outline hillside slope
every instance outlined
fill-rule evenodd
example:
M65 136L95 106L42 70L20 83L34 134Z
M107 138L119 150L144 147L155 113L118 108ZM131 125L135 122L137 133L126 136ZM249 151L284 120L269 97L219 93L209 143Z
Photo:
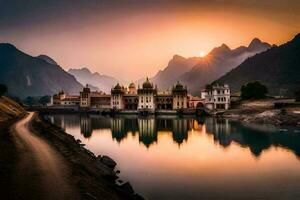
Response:
M24 53L19 50L14 46L10 44L0 43L0 83L7 85L9 94L15 96L23 98L29 96L35 96L50 95L64 89L67 93L76 94L84 87L75 79L75 77L69 74L65 71L58 65L51 64L43 59L37 57L33 57Z
M7 120L11 119L20 115L25 112L25 111L22 106L21 106L17 103L10 99L4 96L3 96L1 97L0 98L0 123Z

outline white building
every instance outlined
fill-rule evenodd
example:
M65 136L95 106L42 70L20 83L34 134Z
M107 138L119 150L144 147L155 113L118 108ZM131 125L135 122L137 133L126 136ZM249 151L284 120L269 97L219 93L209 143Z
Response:
M124 101L123 97L125 93L125 88L119 85L119 82L111 91L111 106L113 109L117 109L119 110L124 109Z
M212 88L207 89L203 95L201 91L201 96L204 95L205 97L205 106L206 108L211 110L220 109L225 109L225 110L229 109L230 105L230 89L228 85L227 84L223 85L214 85L210 87Z
M148 78L147 79L147 80L143 83L142 88L138 88L138 109L143 110L143 109L152 110L154 111L155 109L155 97L157 93L157 89L155 86L155 89L152 83L151 84Z

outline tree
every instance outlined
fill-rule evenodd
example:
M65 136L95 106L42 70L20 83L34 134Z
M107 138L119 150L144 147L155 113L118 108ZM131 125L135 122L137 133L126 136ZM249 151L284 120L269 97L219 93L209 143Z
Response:
M300 102L300 89L296 91L295 94L295 98L297 102Z
M241 91L241 98L244 99L260 99L265 98L267 93L268 93L268 90L266 86L262 84L258 81L253 81L255 82L250 82L245 85L242 86Z
M7 86L3 84L0 84L0 97L5 93L7 92Z
M25 100L23 101L25 105L31 106L40 104L38 102L39 99L36 97L27 96L29 97L25 98Z
M44 106L48 104L47 103L51 102L50 101L51 96L50 98L50 96L42 96L39 100L38 102Z
M211 84L206 84L205 88L206 90L207 91L213 90L211 89L213 88Z

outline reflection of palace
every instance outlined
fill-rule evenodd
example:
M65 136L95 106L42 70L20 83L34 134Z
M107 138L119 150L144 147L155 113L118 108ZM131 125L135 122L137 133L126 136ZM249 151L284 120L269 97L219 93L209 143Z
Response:
M157 141L157 133L155 125L155 118L146 118L144 119L138 119L139 135L139 141L140 141L148 147L153 143Z
M143 143L147 147L156 142L157 142L158 132L162 134L165 132L172 132L172 138L176 143L180 144L188 139L188 131L192 129L194 123L194 119L178 118L168 118L170 119L152 117L146 118L137 118L133 116L129 117L113 117L115 118L102 117L95 115L76 115L77 117L76 123L80 125L80 130L84 137L87 138L91 137L94 130L99 129L110 129L112 133L112 138L116 139L117 142L120 142L127 137L127 135L129 132L134 135L137 133L139 136L139 141ZM72 119L56 118L52 118L51 116L50 120L53 121L60 126L65 127L65 123Z
M249 148L254 156L260 156L263 151L273 146L279 146L290 150L296 154L300 159L300 134L288 132L283 133L274 128L269 132L268 127L258 126L260 127L250 126L245 126L236 122L230 122L224 119L205 118L205 121L201 118L196 120L187 118L137 118L133 116L125 117L124 116L120 117L110 118L97 115L50 115L44 117L52 123L63 128L64 130L72 128L80 128L82 134L87 138L91 137L94 130L109 129L112 131L112 138L116 139L119 142L125 138L130 131L133 134L139 134L139 141L148 147L158 140L158 133L163 134L166 132L172 132L172 138L176 143L180 144L184 141L188 141L188 132L192 129L199 130L203 129L201 124L205 123L206 133L208 134L212 134L215 141L216 141L225 148L229 146L233 142L244 148Z

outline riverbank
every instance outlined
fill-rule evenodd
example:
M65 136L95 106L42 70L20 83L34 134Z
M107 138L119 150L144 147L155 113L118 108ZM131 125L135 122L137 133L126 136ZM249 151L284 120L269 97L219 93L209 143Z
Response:
M101 161L100 157L96 157L93 153L84 148L84 145L79 142L81 141L76 141L74 137L64 132L62 129L51 124L36 115L32 123L32 130L39 136L43 138L60 153L67 162L72 172L71 175L71 179L79 189L81 195L81 199L144 199L139 195L134 193L134 191L128 182L118 186L116 181L118 177L116 171L114 171L114 167L108 164L114 161L110 160L106 163Z
M63 197L67 192L63 189L63 185L55 180L60 180L70 182L74 190L70 191L69 194L73 194L81 199L144 199L135 193L129 183L118 185L116 182L117 174L114 170L115 162L107 157L97 157L93 154L84 148L82 144L66 133L61 129L44 121L37 115L27 115L27 112L18 104L6 97L0 97L0 186L1 198L8 199L58 199L53 197L59 195L58 192L44 192L47 191L62 191ZM43 184L45 179L51 184ZM52 171L47 169L55 168L60 169ZM77 198L63 198L61 199L78 199Z
M217 117L223 117L234 121L238 121L248 123L269 124L281 126L286 126L284 125L293 126L300 126L300 108L296 103L294 107L290 105L288 107L278 108L274 106L275 103L282 102L282 100L267 99L263 100L259 100L243 101L238 107L228 110ZM284 100L290 104L295 100L290 99Z

